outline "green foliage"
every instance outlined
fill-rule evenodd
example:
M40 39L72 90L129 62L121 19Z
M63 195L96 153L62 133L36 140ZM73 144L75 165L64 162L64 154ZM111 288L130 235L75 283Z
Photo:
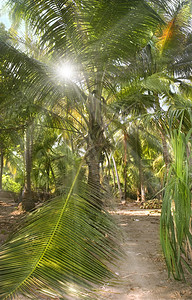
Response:
M22 187L23 186L19 183L15 182L15 180L9 175L3 175L2 178L2 186L3 190L15 192L15 193L19 193Z
M89 192L88 186L80 185L76 185L81 166L68 192L61 197L55 198L29 215L20 229L6 244L2 246L0 253L0 295L1 299L11 299L17 295L24 295L38 299L43 299L44 294L52 297L56 296L62 299L68 299L67 296L82 298L92 292L93 288L101 284L107 279L114 277L113 273L110 269L111 264L115 258L119 257L120 251L116 245L114 237L117 232L112 218L105 212L100 210L92 201L93 197ZM91 295L91 300L95 295Z
M165 186L161 218L160 232L161 234L161 242L167 265L169 274L172 273L175 278L178 279L184 278L184 272L183 265L187 266L192 272L192 266L188 256L188 250L186 250L186 246L188 243L190 252L191 252L192 242L192 235L190 231L191 213L191 194L190 187L189 164L189 159L187 156L187 147L189 146L191 131L186 135L179 130L174 130L171 134L171 142L173 150L173 160L170 166L168 177Z
M139 186L150 188L154 191L159 187L158 178L162 179L165 173L167 137L164 129L165 113L162 101L170 107L175 106L177 100L180 105L183 98L183 107L191 96L191 86L181 79L191 79L191 34L188 36L191 14L191 2L187 0L150 0L110 0L106 1L88 0L65 1L53 0L38 1L30 0L8 0L16 21L22 18L29 23L38 44L34 46L28 35L25 45L31 44L27 51L18 39L16 48L2 25L0 29L1 87L1 141L5 140L6 132L11 131L16 138L14 124L18 124L17 129L23 131L38 117L38 126L45 126L69 131L67 145L71 142L71 151L67 152L66 147L54 148L55 135L44 138L52 134L42 130L38 143L33 139L33 168L31 176L34 185L49 190L54 186L62 186L62 190L67 190L79 161L78 153L93 150L94 157L100 157L96 162L99 166L101 154L109 150L104 135L108 136L108 124L119 114L121 123L124 116L126 130L135 118L140 120L145 114L150 120L153 131L157 131L154 136L145 130L145 124L129 132L123 148L119 150L115 158L121 181L127 176L129 183L128 192L136 192ZM67 293L67 286L60 284L59 278L65 279L68 284L73 276L75 283L84 285L90 274L95 281L102 280L105 273L110 274L93 260L95 275L87 267L87 259L91 253L98 255L107 251L103 242L102 249L98 254L100 247L94 248L95 242L92 232L96 225L91 222L96 218L99 226L108 220L88 199L87 195L78 197L71 195L58 199L33 215L26 228L21 230L21 236L17 237L5 247L4 265L2 294L8 293L10 286L10 278L16 285L16 293L28 293L27 286L32 290L35 285L37 291L45 293L46 285L53 289L51 293ZM179 279L182 273L183 244L186 239L190 240L189 227L190 196L186 152L187 142L182 134L178 134L178 145L175 132L173 139L175 159L170 169L165 192L161 221L161 239L169 270ZM73 62L78 76L73 80L62 80L55 72L56 66L66 61ZM69 244L75 252L73 257L82 259L81 266L76 263L77 272L68 273L66 260L72 271L74 262L67 248ZM113 102L115 97L119 101L115 103L116 113L108 111L110 122L106 121L107 104ZM70 241L79 243L78 237L83 245L83 252L76 250ZM21 261L13 259L15 253L18 258L24 256L26 265L20 270ZM155 157L163 152L158 143L164 144L163 158L155 161ZM190 115L187 110L184 115L186 132ZM89 242L91 249L80 234L85 235L90 232ZM156 173L156 178L151 174L152 162ZM105 241L104 235L98 235L98 240ZM178 114L175 113L176 127L178 127ZM94 159L88 165L94 167ZM65 251L65 256L61 250L60 243ZM29 255L36 249L34 257ZM65 229L72 237L66 236ZM49 263L46 255L52 258ZM180 139L186 143L183 147ZM171 211L172 201L175 207ZM61 233L56 234L58 227ZM82 228L78 227L84 221ZM154 110L153 121L151 116ZM3 148L8 148L6 143ZM20 50L25 49L25 53Z

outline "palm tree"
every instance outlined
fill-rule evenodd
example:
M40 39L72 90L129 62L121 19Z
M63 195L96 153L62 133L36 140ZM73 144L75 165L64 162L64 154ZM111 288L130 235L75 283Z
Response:
M134 61L130 60L128 65L120 66L118 74L121 80L121 90L118 89L117 97L119 105L125 116L128 113L133 112L140 116L142 116L149 121L158 128L162 142L164 159L167 170L170 162L170 156L168 150L166 131L166 125L165 108L173 105L177 97L177 103L179 90L183 93L184 89L189 90L190 88L186 83L184 84L183 79L187 79L191 70L190 49L190 29L191 13L190 15L191 3L188 1L169 1L163 0L158 2L154 1L154 7L162 17L164 23L156 33L151 38L150 42L138 53ZM155 112L152 115L151 111ZM124 79L122 82L122 76Z
M131 118L126 117L123 123L122 119L120 124L116 123L116 136L114 133L114 139L116 158L118 162L118 168L120 172L120 176L122 185L124 189L124 199L126 199L126 195L128 191L136 195L137 193L137 198L138 202L145 202L146 198L146 190L153 190L153 193L150 193L151 196L156 194L158 192L151 183L153 181L159 186L157 180L150 178L154 178L152 163L154 158L158 155L162 153L162 147L158 135L157 131L146 126L146 124L141 121L135 120L133 115L129 117ZM127 187L129 181L129 189ZM150 180L148 180L149 176Z
M123 61L133 57L135 52L143 47L149 39L151 34L151 30L155 29L161 20L148 4L144 1L113 1L100 3L94 0L89 1L65 1L65 4L59 1L47 1L43 2L24 1L18 2L10 1L15 17L24 16L40 39L41 47L46 47L49 68L43 64L32 59L2 42L1 47L2 56L6 59L8 69L10 70L10 62L12 62L11 66L16 70L20 80L24 76L30 78L31 85L26 88L37 100L35 101L52 101L52 107L57 104L59 99L68 98L72 104L73 108L82 116L87 133L85 140L87 151L87 162L89 171L88 182L100 185L100 174L99 170L100 158L105 146L105 142L103 120L102 113L103 115L104 94L111 89L110 84L111 78L114 79L114 71L118 60ZM58 64L67 61L73 61L78 75L78 84L71 80L60 81L59 88L53 81L53 72L50 68L50 64ZM36 91L32 90L35 84L39 87ZM44 100L49 97L52 92L51 100Z
M0 54L2 61L2 69L18 83L29 102L34 104L42 112L45 108L53 114L61 111L61 107L68 108L62 117L64 125L68 121L68 128L79 129L85 144L86 156L89 172L88 178L89 188L82 183L83 187L76 185L78 175L81 169L81 164L74 180L65 195L57 198L31 215L22 229L8 243L3 246L0 256L0 294L2 298L11 298L19 294L32 295L39 299L46 294L50 296L63 298L68 296L82 298L97 284L101 284L106 279L111 278L112 273L107 264L120 254L114 240L115 231L113 223L107 213L101 210L100 178L99 169L100 158L105 146L105 141L103 121L103 110L105 106L106 96L112 89L111 81L115 79L115 70L117 62L125 60L134 55L136 51L144 46L150 37L151 33L161 21L158 16L145 1L86 1L28 1L24 0L19 2L11 1L16 16L22 16L27 20L38 38L45 54L41 60L24 53L7 43L2 38L0 44ZM68 79L62 80L55 72L56 65L66 61L72 61L76 65L77 81Z
M127 70L131 70L127 76L131 82L136 81L133 70L140 66L139 56L147 51L149 42L153 33L162 20L147 2L139 0L130 1L102 1L91 0L67 1L51 0L42 1L22 0L18 2L10 0L15 16L22 16L27 20L38 38L45 54L42 59L36 59L0 39L0 55L3 62L1 68L21 86L28 100L42 109L46 106L52 113L60 111L60 107L69 107L70 119L64 110L64 120L74 128L74 123L79 126L82 137L86 146L86 158L89 170L88 181L91 189L86 186L83 191L74 185L76 178L65 197L60 197L35 213L27 222L27 227L22 229L10 242L3 247L0 260L1 296L10 298L16 294L33 294L38 299L44 294L62 297L71 294L80 297L82 288L89 289L95 283L101 283L106 277L111 278L111 272L102 261L108 256L110 261L118 251L106 241L106 230L110 232L111 223L106 214L101 208L100 200L101 195L95 187L100 186L99 163L106 146L104 119L104 111L107 103L108 95L117 96L121 82L118 70L123 69L121 75L125 75ZM73 61L76 66L77 79L72 80L67 79L63 80L55 74L55 66L65 61ZM147 85L154 74L149 74L152 64L149 62L149 68L144 70L144 74L148 73L148 83L145 76L140 75L136 78L142 88L141 99L146 98L145 92L150 90ZM152 99L155 108L156 94L151 91L146 97ZM79 285L80 289L76 294L69 289L69 284L73 289L75 283L75 291ZM25 263L24 267L20 268L21 262ZM136 68L132 67L134 61Z
M191 162L189 151L191 147L190 143L191 113L190 115L191 99L191 31L190 27L191 21L191 1L170 1L162 0L157 2L153 0L154 6L165 20L165 25L162 31L152 39L150 43L140 52L137 58L137 67L134 69L135 61L132 65L132 72L128 73L126 79L129 84L124 83L123 87L119 93L119 98L124 106L124 111L120 103L121 109L125 114L136 108L139 102L142 106L138 114L140 119L143 113L146 120L150 119L158 130L162 141L164 161L167 168L167 180L165 185L164 197L161 220L161 241L165 257L169 272L173 274L175 278L180 279L184 277L184 271L183 266L187 267L191 272L191 232L190 230L191 202L189 178L189 170ZM120 76L124 76L128 70L127 66L121 67ZM139 101L143 97L152 103L148 107L144 101ZM173 147L173 153L167 150L170 143ZM138 100L130 103L135 98ZM182 122L182 127L178 125ZM148 115L146 119L146 112Z

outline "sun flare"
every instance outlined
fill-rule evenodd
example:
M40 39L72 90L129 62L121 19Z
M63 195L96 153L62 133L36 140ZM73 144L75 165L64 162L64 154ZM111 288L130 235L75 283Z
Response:
M57 67L57 73L61 78L68 79L72 79L72 78L74 75L74 66L70 63L62 63L61 65Z

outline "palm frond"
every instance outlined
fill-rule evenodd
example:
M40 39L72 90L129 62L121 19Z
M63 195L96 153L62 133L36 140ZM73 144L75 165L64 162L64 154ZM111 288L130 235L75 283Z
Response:
M64 97L68 97L71 99L82 100L87 98L83 91L72 81L63 82L61 83L58 76L55 72L54 68L49 65L39 61L27 55L20 50L15 48L10 44L4 41L0 37L0 56L2 60L4 72L11 77L13 77L18 85L23 84L22 89L25 91L29 98L35 99L35 104L41 104L42 102L46 102L50 105L51 102L53 107L55 102Z
M191 195L190 188L189 167L189 163L187 160L186 153L187 145L189 141L190 131L188 136L186 136L182 133L174 129L172 136L173 155L174 153L173 161L170 168L168 178L165 187L161 217L160 230L161 242L169 274L169 276L171 272L176 279L180 279L184 278L184 265L186 265L191 272L192 270L191 263L188 254L188 250L186 250L186 244L189 244L190 253L192 248L190 226L191 210Z
M28 1L24 0L20 1L9 0L14 16L20 17L23 16L29 21L32 27L40 37L42 44L45 44L51 53L56 52L55 54L63 57L66 55L70 56L77 61L86 65L89 70L92 68L93 62L97 63L98 59L106 62L110 59L116 59L120 56L131 55L138 46L138 39L142 45L138 47L142 47L150 37L151 33L162 20L154 10L143 0L121 1L123 0L113 1L114 0L99 2L95 0L71 1L67 0L63 1L54 1L52 0L40 2ZM66 43L68 46L67 51L65 47ZM90 59L92 63L90 66Z
M192 57L192 35L190 34L189 34L186 42L183 49L182 54L182 55L177 56L173 65L168 67L172 70L173 70L176 77L189 79L191 78L192 70L192 63L191 65Z
M36 211L29 215L21 228L6 244L2 246L0 253L0 295L1 299L11 299L16 296L23 295L40 299L45 295L52 297L60 297L65 300L69 296L81 298L106 280L112 278L113 274L108 266L121 253L115 245L114 235L116 230L112 220L106 212L102 211L94 204L92 195L89 192L87 186L81 185L81 187L74 186L81 168L80 167L70 189L63 197L59 197L52 200L46 205L37 209Z
M174 84L174 80L172 77L168 76L162 72L161 73L157 73L153 74L152 75L147 77L142 83L143 87L145 87L145 89L150 90L156 93L165 94L169 94L170 88L170 84Z

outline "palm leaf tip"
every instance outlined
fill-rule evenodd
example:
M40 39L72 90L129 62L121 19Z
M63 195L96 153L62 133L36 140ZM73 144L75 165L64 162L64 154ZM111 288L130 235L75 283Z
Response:
M0 299L11 299L18 295L24 295L28 297L35 297L39 299L44 299L42 295L52 295L52 297L64 297L72 296L82 298L96 286L102 284L106 280L113 278L113 273L110 268L111 262L117 258L121 251L116 246L114 237L115 227L111 217L105 212L96 207L89 197L86 186L81 186L79 190L78 194L71 190L66 196L58 197L54 199L28 216L22 227L6 244L2 246L0 254Z

